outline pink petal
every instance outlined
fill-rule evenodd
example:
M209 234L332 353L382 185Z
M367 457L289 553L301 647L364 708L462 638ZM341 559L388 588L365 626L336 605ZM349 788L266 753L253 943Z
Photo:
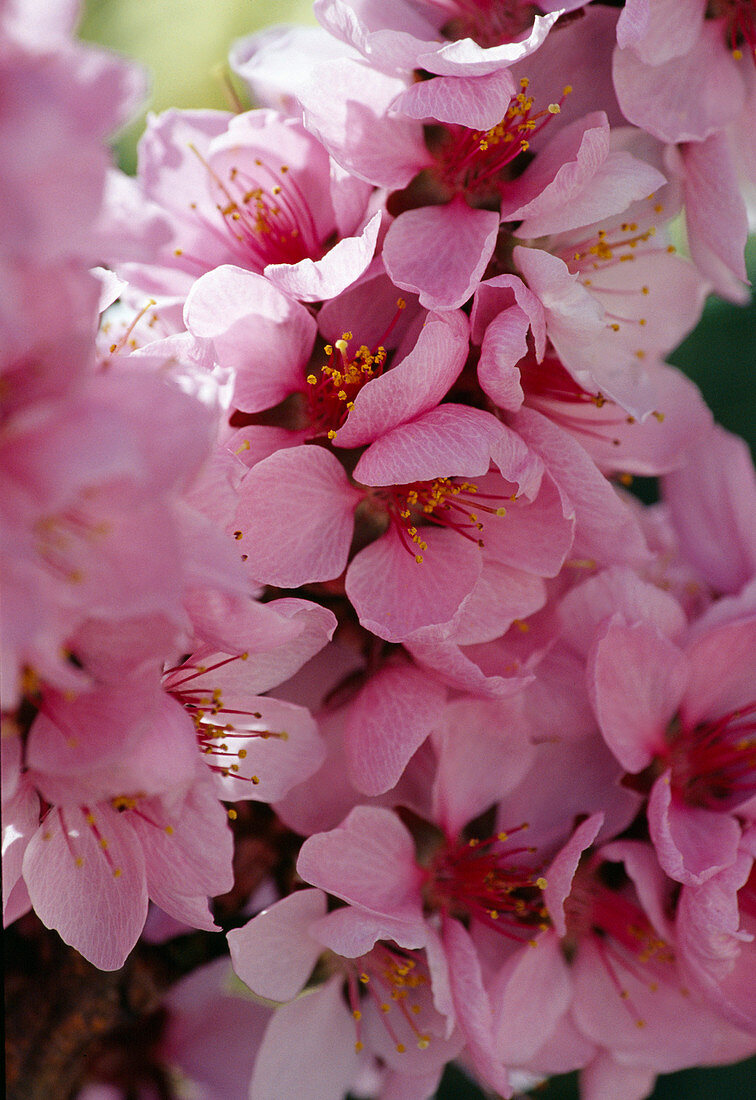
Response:
M306 309L289 298L264 277L237 267L224 265L208 273L195 283L187 299L184 315L187 328L196 336L212 339L220 365L233 368L236 373L234 399L238 407L247 412L256 412L275 406L291 393L304 388L304 369L310 354L317 329L314 319Z
M408 830L393 812L377 807L360 806L352 810L341 826L329 832L316 834L304 842L297 863L298 874L305 880L350 903L379 916L387 916L414 926L423 924L420 888L422 873L414 862L414 842Z
M420 55L418 67L434 73L449 75L482 76L528 58L541 46L561 12L556 11L543 16L535 15L532 29L525 39L515 42L506 42L482 49L472 38L467 37L445 43L437 52Z
M438 766L434 787L434 804L437 820L448 836L456 837L466 824L488 809L520 782L533 760L534 750L529 740L530 724L525 720L519 699L495 701L461 699L448 704L433 740L438 758Z
M521 1064L530 1060L554 1031L560 1018L565 1014L571 1001L572 985L568 967L563 955L558 937L553 932L541 935L520 949L516 964L507 980L502 997L497 1006L496 1045L502 1060L510 1064Z
M423 141L421 124L415 121L387 114L390 104L406 86L405 81L379 72L360 62L345 58L319 65L299 94L306 126L325 146L341 166L367 182L392 189L403 188L431 159Z
M477 286L493 253L500 219L497 212L470 208L462 198L457 198L447 205L422 207L402 213L390 227L384 243L383 257L387 272L397 286L419 294L421 304L430 310L449 310L463 305Z
M326 913L326 897L321 891L313 889L298 890L255 917L241 928L231 930L227 936L234 971L257 996L275 1001L289 1001L297 995L306 983L322 950L322 945L308 935L308 927Z
M507 677L494 674L487 675L459 646L450 641L426 642L421 632L405 641L405 646L420 666L434 673L446 684L458 690L488 698L506 697L519 691L529 683L532 678L528 673L511 669L506 670L512 674Z
M711 280L718 291L741 302L748 301L748 293L738 280L747 281L744 250L748 234L748 216L724 133L715 133L704 141L690 143L681 150L685 171L686 224L691 256L704 276Z
M683 696L689 677L689 666L682 652L654 627L644 622L626 628L615 617L600 638L589 660L588 682L591 699L602 734L615 756L628 771L635 773L642 771L656 755L665 753L665 731Z
M523 408L512 419L513 427L542 458L576 515L576 556L592 557L604 564L623 562L639 562L647 559L648 553L644 537L635 514L627 507L585 452L574 439L533 409Z
M505 115L511 98L516 92L515 81L505 67L482 76L441 76L413 84L394 101L393 108L410 117L420 120L430 119L484 131L496 125Z
M426 413L439 404L459 375L468 354L467 323L461 312L429 316L411 352L401 361L384 374L368 382L358 393L345 425L336 433L335 444L344 447L355 447L372 441L396 427Z
M559 610L563 636L575 650L585 657L590 651L599 628L614 615L621 615L628 626L642 619L653 625L663 634L672 639L678 637L687 625L685 614L673 596L659 589L656 585L643 581L628 567L615 566L602 571L568 592L561 602Z
M585 1100L602 1100L610 1095L613 1100L644 1100L651 1095L657 1076L656 1071L641 1065L628 1065L614 1059L609 1051L603 1051L581 1071L580 1078L581 1097Z
M506 433L506 429L490 414L481 410L447 402L430 410L411 422L397 426L373 442L361 457L354 471L354 478L363 484L376 486L405 485L418 481L430 481L436 478L459 476L467 477L486 474L490 465L492 444Z
M617 26L617 41L621 48L633 47L638 56L649 65L655 66L688 53L694 46L701 31L707 0L630 0L620 15Z
M354 1049L355 1037L354 1025L341 994L342 977L336 976L319 988L276 1010L258 1052L249 1093L250 1100L279 1100L283 1097L296 1097L300 1100L333 1100L346 1094L357 1073L357 1056Z
M713 719L753 703L756 696L756 618L752 617L715 627L692 642L686 651L691 668L690 683L681 707L684 720L692 726L705 719Z
M205 749L205 762L214 769L226 768L232 761L239 769L227 775L213 773L220 797L233 801L247 799L271 803L282 799L292 787L313 775L323 763L325 747L315 721L307 708L264 696L253 696L246 692L243 697L235 701L224 692L223 705L230 710L235 732L232 738L225 738L231 757L222 750L216 755ZM255 736L255 731L270 731L274 736ZM232 713L238 709L248 712L238 717ZM221 743L224 735L219 733L217 740ZM210 729L206 736L213 736Z
M697 886L734 863L737 855L741 831L735 818L725 813L717 813L683 803L671 789L670 776L668 771L656 781L649 797L648 810L649 831L661 866L670 877L686 885Z
M429 627L414 633L410 642L442 642L451 638L457 645L468 646L494 641L504 635L515 619L525 619L540 609L546 601L546 588L541 578L487 558L484 554L483 570L473 590L449 623L437 628Z
M501 563L542 576L555 576L559 571L573 542L574 519L550 475L545 474L538 495L532 502L523 497L506 501L506 515L493 517L484 525L483 538L486 555ZM491 491L495 486L495 479L491 477L477 482L483 491Z
M470 935L457 920L447 918L444 922L443 941L449 961L450 979L455 1011L460 1026L467 1040L467 1052L477 1073L504 1098L513 1095L507 1074L495 1043L493 1016L489 999L484 987L480 961Z
M401 641L419 628L451 620L464 599L473 589L482 568L481 554L478 547L450 530L423 529L423 537L428 546L419 564L393 529L356 555L347 571L346 592L364 626L387 641Z
M756 479L748 446L740 439L718 427L692 445L687 466L666 476L662 484L664 499L680 542L683 555L703 576L707 583L720 592L735 593L756 573Z
M616 50L613 62L614 83L622 109L628 120L665 142L701 141L722 128L737 116L744 100L744 85L736 64L722 39L722 31L718 21L703 23L698 40L686 54L652 67L641 61L633 50Z
M217 896L230 890L233 885L232 857L233 853L233 839L225 810L218 800L214 783L206 768L198 762L195 781L182 801L174 797L139 800L135 813L129 816L129 822L140 840L144 852L148 891L160 907L171 913L170 899L173 894L181 896Z
M411 757L440 719L446 696L445 688L412 666L384 667L375 673L351 704L344 734L347 763L352 781L358 790L369 795L381 794L395 786Z
M558 936L563 937L567 934L567 929L564 910L564 904L571 891L573 879L583 852L593 844L604 822L604 813L594 813L579 825L565 845L561 849L550 865L545 876L544 898L553 924Z
M594 112L564 127L544 147L529 169L506 191L501 211L502 221L523 221L516 233L520 238L529 239L592 224L625 210L632 202L646 197L665 183L665 177L655 169L625 152L610 153L608 120L603 112Z
M471 316L471 334L474 343L481 344L487 327L505 310L510 308L514 303L527 317L531 326L538 362L542 359L545 351L546 331L543 305L538 298L518 276L506 274L481 282L475 294Z
M115 970L122 966L143 928L147 913L147 893L142 849L133 831L108 804L99 804L92 809L93 826L83 810L74 806L51 810L27 847L23 863L23 873L35 911L45 925L58 931L62 939L100 969Z
M367 268L374 252L382 216L378 213L372 217L359 236L342 238L320 260L304 259L295 264L269 264L264 270L264 276L279 289L291 297L301 301L314 302L334 298L356 280Z
M527 336L530 326L529 318L519 307L515 306L501 312L487 328L484 336L478 368L478 376L481 387L496 405L509 411L517 411L523 403L524 396L520 380L520 372L516 365L527 353Z
M350 485L342 466L332 454L319 446L301 446L277 452L259 463L248 472L240 490L236 521L251 549L250 567L258 581L286 587L295 587L308 582L333 579L341 574L346 564L353 530L353 511L361 497Z

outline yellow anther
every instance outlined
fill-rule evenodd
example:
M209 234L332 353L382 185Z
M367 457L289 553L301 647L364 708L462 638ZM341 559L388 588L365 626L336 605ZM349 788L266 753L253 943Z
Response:
M547 880L542 876L536 879L536 885L540 890L544 890L547 885Z
M561 110L560 105L555 103L553 103L548 105L548 112L553 115L559 114Z
M307 384L312 385L317 385L317 377L313 374L309 374L306 379Z
M82 866L84 862L83 857L80 856L76 858L75 863L76 867L80 867Z
M122 873L122 869L118 867L117 867L113 869L113 878L117 878L121 877Z
M362 1052L364 1044L361 1041L357 1040L354 1045L356 1053Z
M257 775L253 775L252 777L251 775L251 782L255 785L259 785L260 781L259 777Z
M228 818L233 821L237 819L238 815L237 811L233 808L227 808L227 814Z

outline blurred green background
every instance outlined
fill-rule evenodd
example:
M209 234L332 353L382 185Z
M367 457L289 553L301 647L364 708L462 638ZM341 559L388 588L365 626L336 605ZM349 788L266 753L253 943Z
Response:
M278 22L313 22L310 0L85 0L80 35L141 61L151 73L152 95L145 109L160 111L170 106L228 108L230 104L223 77L228 47L234 39ZM697 329L670 358L699 385L719 422L747 438L756 453L756 305L741 309L711 298ZM756 1100L756 1059L736 1066L719 1069L691 1070L660 1078L652 1100ZM482 1100L483 1094L456 1069L448 1070L437 1100ZM532 1093L534 1100L578 1100L576 1075L555 1078ZM136 142L143 127L144 114L120 136L117 145L118 159L125 171L134 171ZM756 279L756 241L751 241L748 258L750 275Z

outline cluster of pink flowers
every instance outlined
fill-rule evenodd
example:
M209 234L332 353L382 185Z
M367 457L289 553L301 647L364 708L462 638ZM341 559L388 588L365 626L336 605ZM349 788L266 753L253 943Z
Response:
M74 41L72 0L6 0L0 7L5 172L2 176L0 462L3 578L3 899L6 924L30 911L100 969L119 969L144 931L159 939L190 928L219 931L208 901L234 887L234 820L244 799L266 803L298 855L290 892L271 880L245 903L250 922L227 933L233 968L257 1000L230 991L226 962L176 988L166 1053L207 1100L339 1100L347 1094L391 1100L429 1100L451 1059L503 1098L554 1073L580 1069L585 1100L643 1100L658 1074L756 1053L756 480L746 445L715 425L696 387L664 359L697 323L707 293L745 301L746 188L756 186L756 9L751 0L628 0L623 9L575 0L315 0L320 28L276 28L235 45L231 64L262 108L238 113L171 110L149 120L133 180L109 168L104 142L139 102L142 81L125 62ZM232 1068L195 1039L235 1001L246 1041ZM633 475L660 477L661 503L645 507L625 490ZM669 229L684 217L689 256L677 253Z

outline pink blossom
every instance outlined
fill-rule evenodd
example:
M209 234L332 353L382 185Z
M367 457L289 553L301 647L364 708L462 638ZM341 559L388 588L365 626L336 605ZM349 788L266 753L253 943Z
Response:
M363 229L369 188L332 171L325 149L296 122L264 109L234 116L212 111L168 112L152 121L140 144L140 181L148 215L160 215L171 231L168 240L156 240L149 264L123 266L128 278L148 292L186 294L195 278L223 264L235 263L265 275L295 297L316 301L333 296L354 281L369 264L376 241L379 221L375 218ZM333 247L325 243L335 234L340 238Z
M704 0L684 0L683 4L665 0L649 5L643 0L631 0L620 17L617 28L618 46L614 58L614 82L623 112L630 121L667 142L702 141L737 117L746 93L742 68L749 62L742 56L756 49L756 29L751 3L739 0L708 12Z
M121 795L108 801L78 804L74 785L70 802L49 807L25 849L22 870L33 907L41 920L101 969L119 969L136 941L146 919L148 895L178 920L196 927L215 928L207 908L207 897L228 891L232 883L231 861L232 843L224 812L213 792L211 778L199 760L189 784L164 796Z
M351 483L335 456L322 448L303 446L280 451L252 467L243 483L237 520L244 537L253 539L257 547L255 574L260 581L286 586L338 578L348 563L355 511L362 501L369 523L380 537L358 553L347 569L346 591L365 626L389 640L402 640L423 626L451 622L462 601L471 593L481 574L484 556L534 575L552 575L559 570L571 538L571 523L550 481L541 481L527 465L527 449L491 416L478 410L446 403L387 433L370 445L359 460ZM274 533L283 515L290 533L284 553ZM487 472L492 456L515 482ZM483 523L484 553L479 545L478 524ZM389 574L394 578L390 590L382 580ZM526 486L522 497L518 497L517 481ZM461 477L476 476L476 482L461 481ZM427 516L428 526L417 526Z
M671 642L657 629L645 621L626 627L615 616L598 636L590 662L589 685L601 731L618 760L634 775L656 764L647 774L651 785L648 808L649 828L661 865L672 878L689 885L699 885L735 862L742 831L736 814L745 812L754 794L750 751L755 703L753 696L753 620L746 618L700 628L682 650Z
M461 1046L458 1036L448 1037L444 1019L431 1002L428 966L420 952L389 943L376 943L376 935L369 932L350 940L342 934L338 914L326 915L326 897L320 890L305 890L294 893L228 936L234 968L254 992L269 999L288 1003L277 1009L258 1059L250 1095L256 1100L275 1096L283 1075L313 1100L327 1100L346 1091L356 1078L359 1067L379 1057L395 1073L417 1082L421 1090L410 1095L430 1095L422 1086L430 1074L435 1089L438 1070ZM336 973L324 984L292 1001L304 986L320 954L325 954ZM309 1059L316 1055L322 1071L314 1079ZM345 986L351 1013L341 995ZM327 1042L320 1041L327 1028Z

